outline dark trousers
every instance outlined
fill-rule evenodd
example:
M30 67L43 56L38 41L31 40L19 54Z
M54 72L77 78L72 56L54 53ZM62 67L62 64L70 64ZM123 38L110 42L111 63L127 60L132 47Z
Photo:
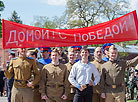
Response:
M132 101L134 99L134 93L135 95L134 90L135 86L137 91L138 90L137 85L134 83L132 86L131 90L130 88L131 94L131 99ZM138 101L138 96L136 97L135 97Z
M73 102L92 102L93 88L92 86L88 86L87 88L82 91L80 91L80 90L76 88L76 92L75 93Z
M14 82L13 76L11 79L7 79L7 90L8 102L11 102L11 92L13 85L13 80Z

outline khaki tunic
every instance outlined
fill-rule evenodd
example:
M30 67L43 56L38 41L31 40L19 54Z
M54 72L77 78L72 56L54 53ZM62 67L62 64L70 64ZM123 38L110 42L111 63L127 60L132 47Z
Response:
M36 64L38 68L39 72L41 72L43 67L45 66L43 64L38 62L37 60L36 63Z
M101 67L104 62L105 64L105 61L101 60L100 62L96 60L92 61L91 63L95 65L99 73L101 74L101 71L102 67ZM93 93L97 93L100 94L101 93L100 90L100 83L97 84L97 85L93 87Z
M72 65L69 61L66 65L69 72L71 71L73 64ZM74 61L74 63L75 63L75 62Z
M41 73L40 84L39 90L41 94L41 96L47 95L49 99L52 99L50 100L55 99L56 101L56 97L58 100L64 93L67 97L69 85L68 79L67 76L68 78L68 73L66 65L61 64L61 63L58 65L54 65L51 63L46 65L43 68Z
M70 90L68 96L67 102L71 102L69 101L73 102L74 95L75 93L75 87L74 86L70 84ZM72 68L73 64L72 64L69 62L66 64L69 74Z
M118 60L113 61L109 61L103 64L102 66L102 70L101 85L101 92L104 93L114 93L123 92L124 90L124 84L123 86L124 82L125 72L125 68L135 65L138 63L138 56L134 58L134 59L126 61L116 61ZM120 87L115 88L111 87L114 85L118 86Z
M19 57L19 58L11 60L9 65L9 69L5 71L5 75L9 80L14 74L14 78L15 80L19 80L22 82L14 81L14 84L13 84L15 88L28 88L26 81L30 79L31 77L32 70L33 70L35 78L34 79L32 82L34 85L38 83L40 79L40 74L37 68L35 61L29 58L25 57Z
M41 102L41 95L39 91L39 82L38 84L34 86L33 93L33 102ZM44 65L36 61L36 64L38 68L39 72L41 72Z
M104 102L105 101L102 97L101 99L101 94L100 83L97 84L97 85L93 87L93 95L92 102ZM101 74L102 64L106 63L105 62L104 60L99 61L95 59L95 60L91 62L91 63L95 65L99 73Z

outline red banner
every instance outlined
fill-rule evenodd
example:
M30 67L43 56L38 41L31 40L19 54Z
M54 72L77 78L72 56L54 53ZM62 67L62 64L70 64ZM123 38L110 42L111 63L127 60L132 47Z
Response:
M74 29L48 29L36 27L20 24L13 22L5 20L4 19L2 23L3 29L3 47L4 49L11 48L28 48L47 47L54 47L73 46L84 45L101 44L106 43L121 42L126 41L137 40L138 38L138 23L137 18L136 11L133 11L123 16L113 20L103 23L89 27Z

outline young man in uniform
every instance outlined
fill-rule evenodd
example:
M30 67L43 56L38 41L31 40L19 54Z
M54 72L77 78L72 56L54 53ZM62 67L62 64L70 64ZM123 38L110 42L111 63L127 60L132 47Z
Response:
M81 49L81 57L82 59L74 64L69 75L68 79L69 81L76 89L73 102L82 102L82 99L85 102L92 102L93 86L97 85L100 80L100 75L97 69L94 64L90 63L88 60L88 56L90 55L89 50L84 48L85 49ZM92 75L93 73L95 79L93 82L92 79Z
M112 45L109 49L109 61L103 64L102 66L102 70L101 85L100 83L101 87L101 93L102 91L101 97L104 98L105 98L105 102L125 102L125 87L124 83L126 82L124 82L125 72L125 68L127 68L137 64L138 62L138 56L131 60L126 60L128 61L123 60L121 61L117 60L118 52L114 45Z
M69 74L71 70L73 65L74 65L75 61L75 53L73 48L70 48L68 51L68 55L67 55L69 60L70 61L66 64ZM67 102L73 102L73 100L75 92L75 87L74 86L70 84L70 91L68 97Z
M6 66L4 63L3 66L5 72L5 76L9 79L13 76L14 76L14 82L12 90L11 101L12 102L33 102L33 98L32 87L39 82L40 78L40 74L37 68L35 61L27 57L26 56L26 48L18 48L17 50L19 53L19 57L16 59L11 60L9 65L9 69L7 70ZM29 79L31 78L31 73L32 69L34 72L34 81L30 82L29 83Z
M40 83L40 87L39 90L41 94L41 98L44 99L49 102L61 102L67 99L67 95L69 92L68 93L69 87L69 83L67 79L68 75L68 71L66 65L64 65L60 63L59 62L60 54L57 49L54 49L51 53L51 57L52 61L51 63L44 66L41 73Z
M27 56L33 58L35 60L37 67L39 71L40 73L44 65L43 64L38 62L37 60L37 56L38 50L34 48L29 48L27 54ZM33 102L41 102L41 95L39 91L39 83L35 85L33 89ZM34 80L34 72L32 72L32 80Z
M103 63L104 63L106 62L102 60L102 58L103 52L101 47L97 47L96 49L95 47L94 56L94 61L92 61L92 64L94 64L101 75L101 67ZM93 87L93 99L92 97L93 101L91 102L103 102L106 100L102 98L101 97L100 84L99 82L97 85Z

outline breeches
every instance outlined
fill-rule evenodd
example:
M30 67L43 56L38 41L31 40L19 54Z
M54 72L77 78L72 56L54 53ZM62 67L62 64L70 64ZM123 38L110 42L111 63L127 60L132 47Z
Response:
M12 89L11 102L33 102L33 93L31 88L15 88L14 85Z
M125 92L120 92L116 93L106 93L106 97L105 102L125 102Z

